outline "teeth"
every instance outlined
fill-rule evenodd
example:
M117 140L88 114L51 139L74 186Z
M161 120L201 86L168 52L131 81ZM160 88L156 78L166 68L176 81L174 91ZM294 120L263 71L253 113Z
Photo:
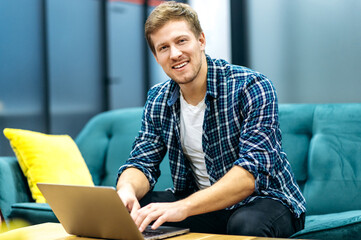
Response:
M183 63L179 65L173 67L176 69L180 68L186 65L188 63L186 62Z

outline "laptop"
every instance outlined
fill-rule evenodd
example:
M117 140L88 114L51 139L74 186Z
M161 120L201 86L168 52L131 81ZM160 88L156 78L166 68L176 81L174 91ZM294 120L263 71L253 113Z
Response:
M99 238L132 240L137 239L161 239L182 234L189 232L189 229L178 228L174 227L162 226L153 231L149 226L142 234L138 229L126 208L117 193L114 187L84 186L55 184L37 183L38 187L67 233L78 236Z

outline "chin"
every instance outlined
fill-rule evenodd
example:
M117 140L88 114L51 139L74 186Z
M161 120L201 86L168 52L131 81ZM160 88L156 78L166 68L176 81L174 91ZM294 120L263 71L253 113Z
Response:
M186 78L178 79L180 78L176 79L178 78L172 78L176 83L181 84L187 84L193 82L194 78Z

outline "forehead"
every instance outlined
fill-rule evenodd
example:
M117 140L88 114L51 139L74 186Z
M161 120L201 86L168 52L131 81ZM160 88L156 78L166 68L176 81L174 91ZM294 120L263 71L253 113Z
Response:
M168 22L156 31L150 35L151 39L155 46L162 43L163 42L169 41L180 36L187 35L194 37L194 33L192 32L190 27L188 23L184 20L173 20Z

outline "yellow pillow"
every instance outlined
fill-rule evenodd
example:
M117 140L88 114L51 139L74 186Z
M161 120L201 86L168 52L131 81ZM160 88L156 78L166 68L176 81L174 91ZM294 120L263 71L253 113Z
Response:
M9 140L12 148L15 153L22 171L27 178L30 190L34 199L37 203L46 203L45 199L38 188L36 184L41 182L48 183L55 183L79 185L85 185L94 186L91 175L83 158L77 146L70 136L66 135L51 135L25 130L4 128L4 134Z

